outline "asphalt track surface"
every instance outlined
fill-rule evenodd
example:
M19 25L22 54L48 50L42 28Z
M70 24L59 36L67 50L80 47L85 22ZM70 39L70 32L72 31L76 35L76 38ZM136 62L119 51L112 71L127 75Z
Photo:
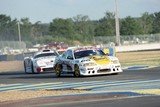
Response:
M122 71L124 72L117 75L107 75L95 76L83 77L77 78L72 75L63 75L60 77L56 77L54 73L50 72L38 74L25 74L24 71L10 72L4 72L0 73L0 84L8 84L25 83L34 83L51 82L78 82L95 81L107 80L110 81L129 80L147 79L159 79L160 77L160 67L157 67L148 69L132 70L128 70L126 69Z
M57 78L54 73L30 74L26 74L22 71L12 72L0 73L0 84L32 84L51 83L55 83L59 82L63 83L61 87L66 86L66 83L73 84L78 83L77 87L75 88L80 89L91 89L93 94L71 95L62 96L54 97L50 96L50 97L41 98L26 100L18 102L12 102L5 104L1 104L1 107L5 106L9 107L10 106L15 107L20 106L25 106L52 107L98 107L96 106L103 107L160 107L160 96L158 95L145 94L141 95L140 93L135 93L131 91L123 92L118 92L119 90L140 89L138 88L149 89L160 89L160 67L154 67L156 68L129 70L131 69L125 69L124 72L117 75L106 75L96 76L84 77L76 78L71 75L65 75L61 77ZM83 87L79 87L79 83L81 85L85 83L95 82L96 80L97 84L95 84ZM114 90L112 89L117 89L113 91L115 92L110 92ZM103 84L107 82L107 85ZM120 81L122 82L117 82ZM108 86L109 83L109 88Z

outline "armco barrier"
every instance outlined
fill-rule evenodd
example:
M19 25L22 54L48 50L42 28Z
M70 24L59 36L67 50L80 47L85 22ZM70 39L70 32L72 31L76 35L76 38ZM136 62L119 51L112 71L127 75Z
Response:
M20 61L24 59L23 54L18 54L20 55L0 55L0 61L12 61L19 60Z
M7 61L7 55L0 55L0 61Z
M30 52L30 53L19 54L15 55L0 55L0 61L23 61L24 59L24 57L29 57L34 55L34 52Z

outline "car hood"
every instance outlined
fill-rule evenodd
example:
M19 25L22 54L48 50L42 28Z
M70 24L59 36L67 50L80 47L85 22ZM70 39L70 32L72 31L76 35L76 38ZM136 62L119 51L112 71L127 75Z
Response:
M81 62L85 63L89 62L93 62L99 65L109 64L111 61L109 57L107 56L101 56L95 55L93 56L85 57L80 59Z
M97 56L93 56L89 58L94 61L98 64L100 65L109 64L110 63L110 59L106 56L99 56L95 55Z
M56 56L52 56L48 57L43 57L35 59L38 61L49 62L55 61Z

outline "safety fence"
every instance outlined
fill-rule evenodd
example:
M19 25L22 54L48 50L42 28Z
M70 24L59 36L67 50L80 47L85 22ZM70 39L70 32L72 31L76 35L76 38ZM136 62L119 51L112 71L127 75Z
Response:
M120 41L121 45L128 45L143 44L158 43L160 42L160 34L151 34L149 35L134 35L124 36L120 36ZM116 37L114 36L101 36L99 37L94 37L94 40L93 41L97 44L107 44L112 42L115 43L116 39Z
M26 45L26 43L22 41L23 42L15 41L0 41L0 61L8 61L19 60L23 60L24 58L24 57L28 56L32 56L33 54L33 52L32 55L28 55L31 54L31 53L29 53L23 50L27 50ZM124 46L131 46L137 44L145 44L160 43L160 34L152 34L148 35L136 35L124 36L120 36L121 43L121 47ZM110 53L108 54L115 54L114 51L114 47L115 49L114 45L110 46L104 44L116 43L115 42L115 36L103 36L99 37L94 37L93 40L89 40L91 41L89 42L93 41L95 44L99 44L104 46L105 47L109 47ZM107 49L106 51L108 51ZM111 47L113 48L110 48Z

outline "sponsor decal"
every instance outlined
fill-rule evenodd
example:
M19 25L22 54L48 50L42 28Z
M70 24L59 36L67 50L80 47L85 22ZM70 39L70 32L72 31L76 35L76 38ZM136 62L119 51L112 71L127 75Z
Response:
M93 56L90 58L96 62L96 63L102 65L111 63L110 62L110 60L105 56Z

